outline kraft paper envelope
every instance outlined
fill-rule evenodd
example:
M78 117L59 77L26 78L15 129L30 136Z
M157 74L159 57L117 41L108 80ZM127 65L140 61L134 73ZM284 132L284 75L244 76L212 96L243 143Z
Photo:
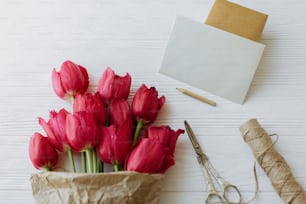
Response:
M205 22L207 24L226 31L233 33L252 40L257 41L260 37L263 30L268 17L268 15L245 7L225 0L215 0L214 4Z
M230 100L237 103L243 103L252 80L264 50L265 45L216 28L181 16L177 16L165 53L159 72L173 78Z

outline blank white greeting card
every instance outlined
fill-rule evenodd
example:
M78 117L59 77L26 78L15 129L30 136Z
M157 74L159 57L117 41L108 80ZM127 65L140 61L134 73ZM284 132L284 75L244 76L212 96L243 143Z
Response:
M240 104L244 102L246 95L263 53L265 45L213 27L181 16L177 16L163 59L160 70L161 73L191 85Z

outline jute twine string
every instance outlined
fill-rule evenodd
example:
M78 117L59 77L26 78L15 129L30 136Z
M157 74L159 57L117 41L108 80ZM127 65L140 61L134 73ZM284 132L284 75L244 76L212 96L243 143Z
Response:
M271 181L272 185L278 194L283 200L287 204L306 204L306 194L303 188L296 180L291 171L289 166L282 155L276 150L273 143L271 137L267 133L260 125L256 119L251 119L245 123L240 127L240 131L242 132L244 140L248 144L252 151L257 161Z

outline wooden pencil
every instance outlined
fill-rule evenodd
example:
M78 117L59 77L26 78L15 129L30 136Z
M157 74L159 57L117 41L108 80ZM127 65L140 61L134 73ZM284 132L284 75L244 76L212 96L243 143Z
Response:
M216 102L204 97L194 93L188 90L181 88L175 88L179 91L184 94L194 98L200 101L208 104L212 106L216 106Z

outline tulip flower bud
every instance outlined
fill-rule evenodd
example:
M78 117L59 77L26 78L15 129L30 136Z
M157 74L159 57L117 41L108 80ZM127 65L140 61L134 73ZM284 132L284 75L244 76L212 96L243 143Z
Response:
M131 171L136 171L142 173L160 173L160 170L163 164L166 154L164 151L162 144L159 143L154 140L147 138L142 138L136 145L132 151L127 158L125 166L126 170Z
M125 120L129 119L130 121L132 118L132 116L130 108L128 101L127 101L123 99L114 99L110 101L109 108L110 120L111 124L118 126L122 124Z
M98 91L100 95L103 100L108 101L111 99L116 98L120 98L127 99L129 95L130 91L131 81L131 77L128 73L124 76L123 77L115 74L115 73L112 69L108 67L103 73L98 83Z
M177 139L180 134L184 133L184 130L180 129L176 131L172 130L167 126L163 126L159 127L150 127L148 131L148 138L143 138L138 141L135 146L129 155L125 162L125 168L130 171L135 171L143 173L165 173L168 168L174 164L174 152Z
M159 127L154 126L150 126L148 130L148 138L150 138L159 141L164 147L169 149L169 154L173 155L175 150L176 142L178 138L178 136L184 133L184 130L180 129L176 130L177 131L172 130L169 126L157 126Z
M39 117L39 123L42 127L47 135L49 140L53 146L57 149L62 152L66 152L69 148L71 150L69 142L67 138L66 129L66 117L68 113L65 109L61 109L59 112L53 111L50 112L50 117L47 123L43 118Z
M73 105L73 111L74 113L84 111L93 113L98 124L98 125L102 126L105 125L106 119L106 112L104 104L100 97L97 93L93 95L91 93L87 93L83 95L76 95Z
M50 111L50 118L47 122L41 118L39 118L39 123L42 127L46 133L51 144L57 149L62 152L67 152L70 163L71 169L72 172L76 172L73 156L73 153L66 132L66 120L68 113L65 109L61 109L58 113L54 111Z
M76 94L81 94L85 93L89 85L89 79L88 74L86 68L85 68L70 61L65 61L62 65L60 71L56 72L55 68L53 69L52 74L52 82L53 88L58 97L65 99L73 98Z
M148 88L143 84L137 91L133 99L132 104L132 113L134 117L137 121L141 120L144 124L152 123L156 118L159 111L165 102L166 98L163 96L159 98L158 97L158 93L155 87Z
M47 137L45 137L39 133L34 133L30 140L29 147L29 153L30 159L32 162L35 168L40 169L50 170L51 169L55 166L58 160L58 154L53 146L52 146Z
M95 119L93 113L89 113L82 111L84 112L79 112L72 114L68 113L66 120L66 132L68 140L73 150L77 152L81 152L86 150L87 149L91 149L96 146L99 140L100 135L98 127Z
M184 133L185 131L181 129L175 130L177 131L172 130L169 126L160 126L158 127L154 126L150 126L148 130L148 138L158 141L161 143L166 151L167 156L164 159L163 165L161 168L161 172L159 173L164 173L167 169L173 165L174 165L174 154L177 140L179 136L180 135Z
M124 162L129 152L132 145L132 124L131 118L127 118L120 126L112 125L108 127L102 127L101 130L101 139L99 144L97 147L97 151L100 158L103 162L111 164L120 164Z

